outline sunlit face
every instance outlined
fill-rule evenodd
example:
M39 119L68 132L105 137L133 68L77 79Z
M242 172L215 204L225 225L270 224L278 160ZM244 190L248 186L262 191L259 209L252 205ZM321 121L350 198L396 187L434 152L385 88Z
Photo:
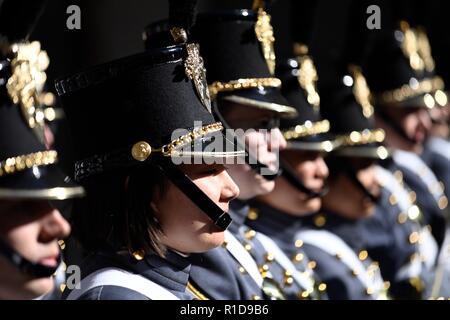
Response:
M316 192L320 192L324 187L326 178L328 177L328 168L322 156L319 152L313 152L293 150L285 150L280 153L282 158L285 162L293 171L299 180L309 189ZM266 196L261 197L262 201L289 214L296 216L302 216L316 212L320 210L322 201L321 198L311 198L293 186L283 177L279 177L276 181L276 186L273 192Z
M324 207L351 219L357 219L369 216L374 212L375 204L345 173L339 172L330 181L330 191L324 198L323 203ZM355 162L351 165L356 169L356 176L363 186L373 195L377 197L379 196L381 190L376 176L375 164L369 163L371 162L364 163L364 160L352 159L351 162ZM348 198L350 194L352 198Z
M414 152L421 151L421 148L427 137L430 133L432 126L430 115L427 110L423 108L393 107L386 107L385 111L392 120L395 123L399 126L411 141L408 141L402 137L381 119L377 118L377 126L378 124L387 132L386 142L392 147Z
M28 260L52 267L56 266L59 253L59 249L57 240L68 236L70 232L70 227L68 223L61 215L59 211L55 209L46 201L0 201L0 236L15 250ZM52 291L54 284L53 277L35 279L21 272L0 255L0 298L5 299L32 299Z
M221 245L224 240L224 232L215 226L210 218L197 206L179 189L176 186L169 182L164 194L157 194L153 202L155 214L161 226L163 233L163 244L172 249L182 253L197 253L204 252ZM239 195L239 189L228 174L222 165L184 165L180 167L208 197L224 211L228 211L229 202Z
M273 122L274 113L270 111L258 109L246 106L234 105L228 105L227 110L224 114L227 122L233 129L240 129L245 132L243 137L247 150L261 163L267 166L272 171L278 171L279 167L279 151L286 148L286 141L280 131L277 127L271 127L268 123ZM234 165L228 166L228 171L233 179L240 188L240 199L247 200L271 192L275 186L275 182L266 180L261 173L251 169L249 165L244 164L242 165Z

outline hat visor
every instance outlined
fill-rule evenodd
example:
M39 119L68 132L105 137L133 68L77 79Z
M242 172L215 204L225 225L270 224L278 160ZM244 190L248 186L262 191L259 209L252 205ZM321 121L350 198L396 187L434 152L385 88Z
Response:
M369 145L347 146L342 146L337 148L333 153L335 156L348 157L367 158L383 160L388 159L391 155L390 150L385 147L381 145L375 144L367 144Z
M233 102L242 105L265 110L271 111L278 114L283 118L291 118L297 116L297 112L281 94L277 88L262 88L258 89L237 90L230 93L224 93L219 95L219 98L224 100Z
M2 177L0 180L0 199L17 200L63 200L85 196L85 192L83 188L71 182L68 177L64 175L56 165L49 165L47 166L36 166L26 170Z
M171 156L172 160L177 163L178 162L186 164L245 164L245 157L246 153L244 148L240 144L236 143L236 137L230 134L224 135L221 131L212 133L200 138L195 139L192 143L181 148L172 151Z

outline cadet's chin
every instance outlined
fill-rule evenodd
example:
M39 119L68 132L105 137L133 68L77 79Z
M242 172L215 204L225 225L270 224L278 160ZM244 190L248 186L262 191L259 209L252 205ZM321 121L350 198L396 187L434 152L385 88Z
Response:
M201 237L201 249L196 251L196 253L198 253L205 252L218 247L222 245L224 242L224 232L219 230L216 226L213 226L210 231L211 232L204 233Z
M312 213L317 212L321 209L322 203L322 199L320 198L312 198L314 199L309 199L305 201L305 211L310 212Z
M24 281L21 285L13 286L15 287L7 290L9 292L5 292L6 296L5 299L16 300L29 300L38 298L42 296L51 292L54 288L54 277L49 277L47 278L29 279Z

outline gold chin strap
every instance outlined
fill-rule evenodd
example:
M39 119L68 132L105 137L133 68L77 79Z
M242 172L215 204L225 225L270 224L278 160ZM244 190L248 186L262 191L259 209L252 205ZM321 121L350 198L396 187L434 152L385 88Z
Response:
M197 128L165 145L158 149L152 148L148 142L142 141L135 143L131 149L131 153L134 159L141 162L147 160L149 156L153 153L160 153L164 156L171 156L173 152L193 142L198 139L203 137L209 134L222 131L224 128L221 122L217 122L201 127L202 128Z
M45 151L14 157L12 157L0 162L0 177L12 174L26 170L31 168L35 166L41 166L50 165L56 163L58 156L56 151L50 150L49 151Z

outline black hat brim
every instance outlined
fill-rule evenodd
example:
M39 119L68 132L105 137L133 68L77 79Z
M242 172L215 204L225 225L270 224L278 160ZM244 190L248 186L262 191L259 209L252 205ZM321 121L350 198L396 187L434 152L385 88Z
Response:
M236 90L230 93L224 93L219 95L219 98L224 100L229 101L243 105L265 110L271 111L278 114L282 117L290 118L297 116L297 112L281 94L278 89L270 88L261 88L257 89Z
M384 160L390 157L391 153L389 149L381 145L373 144L366 144L368 145L348 146L344 146L338 147L335 151L334 149L333 155L341 157L369 158L370 159Z
M32 168L9 175L5 176L0 179L0 199L17 200L63 200L85 196L85 192L82 187L72 183L68 177L64 175L56 165L49 165L47 166L36 166Z

